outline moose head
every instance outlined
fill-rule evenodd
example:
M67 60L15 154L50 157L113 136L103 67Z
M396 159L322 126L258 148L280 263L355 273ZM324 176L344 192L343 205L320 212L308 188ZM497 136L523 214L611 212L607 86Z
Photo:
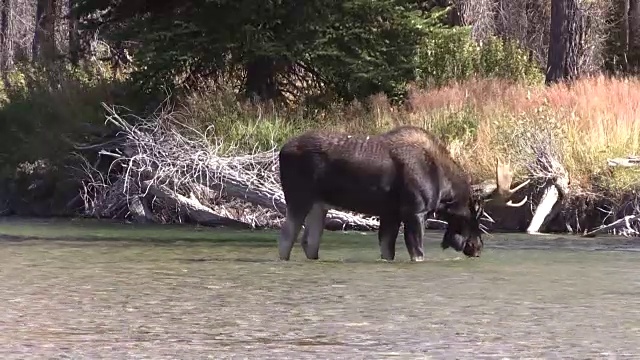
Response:
M509 163L504 163L498 159L496 163L496 177L494 186L486 186L479 189L470 197L468 207L462 208L457 212L450 212L443 215L448 224L440 246L444 249L451 248L464 253L467 257L476 257L480 256L484 243L482 239L482 232L486 233L486 228L480 221L486 219L487 221L494 222L492 218L484 212L484 207L485 203L491 202L508 207L519 207L525 204L528 199L526 195L520 202L514 203L512 199L513 195L528 184L531 180L527 180L512 189L511 187L513 175Z

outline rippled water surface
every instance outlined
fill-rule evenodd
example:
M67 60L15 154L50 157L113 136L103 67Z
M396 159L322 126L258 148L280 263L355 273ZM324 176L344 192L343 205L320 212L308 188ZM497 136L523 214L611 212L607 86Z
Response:
M306 261L298 244L291 262L276 262L276 234L272 232L223 232L219 230L184 227L145 227L78 221L32 221L0 220L0 359L28 358L85 359L175 359L232 358L273 359L474 358L640 358L640 240L613 238L584 239L501 234L488 238L482 258L467 260L451 250L439 250L440 232L427 233L427 262L409 263L401 236L397 244L399 259L393 263L379 262L376 235L325 233L319 262Z

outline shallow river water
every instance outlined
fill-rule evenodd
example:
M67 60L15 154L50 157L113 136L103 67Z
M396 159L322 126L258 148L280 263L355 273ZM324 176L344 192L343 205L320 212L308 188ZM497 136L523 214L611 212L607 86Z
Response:
M276 262L276 232L224 232L213 229L110 224L87 221L21 221L0 219L0 358L7 359L361 359L397 358L410 359L640 358L640 240L606 237L591 239L552 236L532 237L520 234L496 234L486 239L483 257L468 260L451 250L438 249L441 232L428 232L425 263L410 263L401 236L397 245L398 259L393 263L380 262L375 234L325 232L319 262L306 261L297 243L291 262Z

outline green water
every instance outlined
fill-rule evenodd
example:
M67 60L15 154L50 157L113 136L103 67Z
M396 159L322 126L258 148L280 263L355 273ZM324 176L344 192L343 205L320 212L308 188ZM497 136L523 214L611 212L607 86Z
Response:
M533 237L520 234L500 234L486 239L483 257L469 260L451 250L439 250L440 232L427 233L425 263L410 263L401 237L397 243L397 262L387 263L375 260L379 257L375 234L326 232L321 248L321 262L306 261L297 243L291 262L278 262L275 231L231 232L195 227L126 225L91 221L45 221L0 219L0 358L5 359L202 359L206 358L313 359L443 358L447 359L584 358L640 358L640 240L609 237L590 239L551 236Z

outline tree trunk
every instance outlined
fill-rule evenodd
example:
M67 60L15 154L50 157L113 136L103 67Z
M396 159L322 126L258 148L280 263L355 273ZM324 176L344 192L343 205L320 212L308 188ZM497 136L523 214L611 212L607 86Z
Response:
M628 58L627 58L629 47L629 0L613 0L611 9L607 21L612 24L607 37L606 54L606 66L608 70L614 72L621 71L626 72L628 69Z
M545 63L548 56L548 48L546 44L548 44L548 30L549 28L548 15L546 7L547 1L531 0L526 0L525 6L526 16L526 36L523 42L525 46L529 51L529 61L536 62L541 64Z
M628 0L628 60L633 72L637 72L640 68L640 0Z
M579 56L578 52L582 34L582 30L581 13L576 0L552 0L551 7L550 36L550 41L547 66L546 81L547 85L563 80L575 80L579 75L578 62Z
M497 5L496 0L456 0L454 2L459 19L459 25L467 26L471 26L471 34L473 39L477 41L483 41L495 33L495 16Z
M274 100L279 96L279 91L276 79L276 62L271 58L264 56L259 56L247 64L246 69L245 94L248 99L258 99L263 101Z
M80 40L78 28L79 22L77 11L75 10L75 6L78 0L69 0L68 11L69 18L68 23L69 58L71 63L75 66L79 65L80 51Z
M37 0L36 15L36 24L33 41L32 49L33 61L49 60L53 60L56 52L55 37L56 12L57 8L56 0Z
M504 12L504 8L502 0L495 0L493 7L493 21L494 35L504 39L506 36L507 31L506 30L505 23L503 20Z
M11 0L2 0L0 3L0 72L4 81L8 82L7 76L12 64L12 42L10 29L12 11L12 4Z

